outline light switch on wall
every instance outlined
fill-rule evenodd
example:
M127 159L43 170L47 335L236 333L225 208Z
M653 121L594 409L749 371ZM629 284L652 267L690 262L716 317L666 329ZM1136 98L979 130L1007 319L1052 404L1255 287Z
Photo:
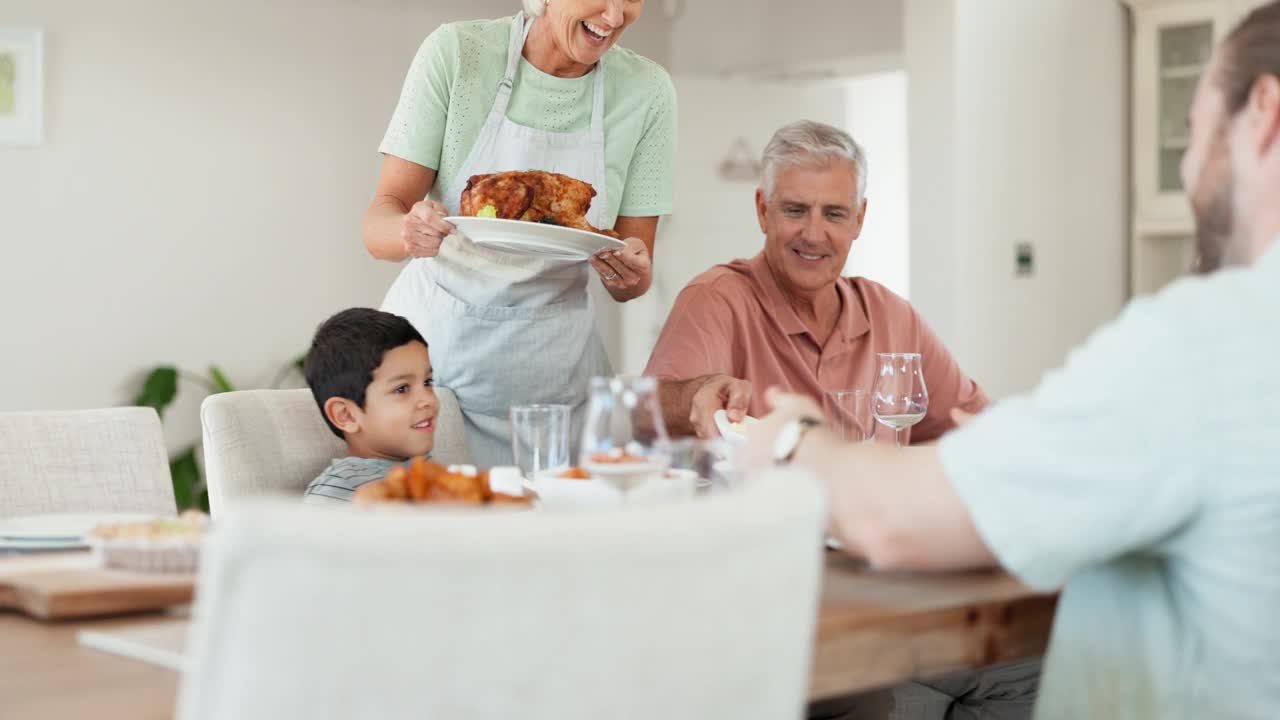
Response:
M1032 275L1034 270L1034 255L1031 243L1027 242L1020 242L1015 245L1015 275L1020 277Z

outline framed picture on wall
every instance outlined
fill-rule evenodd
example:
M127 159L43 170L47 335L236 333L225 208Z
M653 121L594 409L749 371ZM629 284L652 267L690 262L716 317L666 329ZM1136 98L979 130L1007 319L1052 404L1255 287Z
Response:
M33 145L43 141L43 34L39 29L0 25L0 144Z

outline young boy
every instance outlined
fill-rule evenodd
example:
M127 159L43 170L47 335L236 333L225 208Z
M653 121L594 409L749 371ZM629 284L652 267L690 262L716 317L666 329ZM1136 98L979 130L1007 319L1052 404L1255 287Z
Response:
M439 405L432 386L432 368L426 342L406 319L389 313L363 308L354 308L340 312L323 323L316 332L305 362L305 377L329 429L347 442L347 457L337 459L307 487L303 502L314 503L349 502L356 487L383 478L392 467L413 457L426 455L433 449L435 425Z

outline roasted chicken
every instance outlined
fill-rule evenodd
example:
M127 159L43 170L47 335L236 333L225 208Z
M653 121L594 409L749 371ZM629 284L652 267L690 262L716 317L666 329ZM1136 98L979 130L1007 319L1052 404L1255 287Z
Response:
M539 171L511 172L470 176L460 199L461 215L553 224L619 238L615 231L598 229L586 221L586 214L596 193L592 185L562 174Z

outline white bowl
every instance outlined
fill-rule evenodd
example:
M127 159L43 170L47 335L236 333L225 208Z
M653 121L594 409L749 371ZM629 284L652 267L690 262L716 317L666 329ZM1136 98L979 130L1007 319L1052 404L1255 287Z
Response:
M722 436L731 443L740 445L746 443L747 439L746 435L733 423L728 420L727 414L724 409L719 409L712 415L717 428ZM744 419L740 425L744 428L758 421L756 418L749 416L744 416Z
M548 471L537 476L528 486L537 496L540 507L549 510L587 510L659 503L685 500L694 497L698 481L697 474L691 471L669 470L664 475L652 476L624 487L615 482L613 478L569 479L558 477L560 471Z
M595 479L607 482L622 490L628 490L639 486L653 479L662 477L667 468L666 463L650 462L622 463L598 463L586 462L582 467Z
M557 477L559 470L538 475L528 486L535 493L540 508L551 510L579 510L615 507L624 504L623 491L611 484L597 479L569 479Z
M659 504L689 500L695 496L698 479L697 474L691 471L669 471L664 476L651 479L624 494L626 505L633 506Z

